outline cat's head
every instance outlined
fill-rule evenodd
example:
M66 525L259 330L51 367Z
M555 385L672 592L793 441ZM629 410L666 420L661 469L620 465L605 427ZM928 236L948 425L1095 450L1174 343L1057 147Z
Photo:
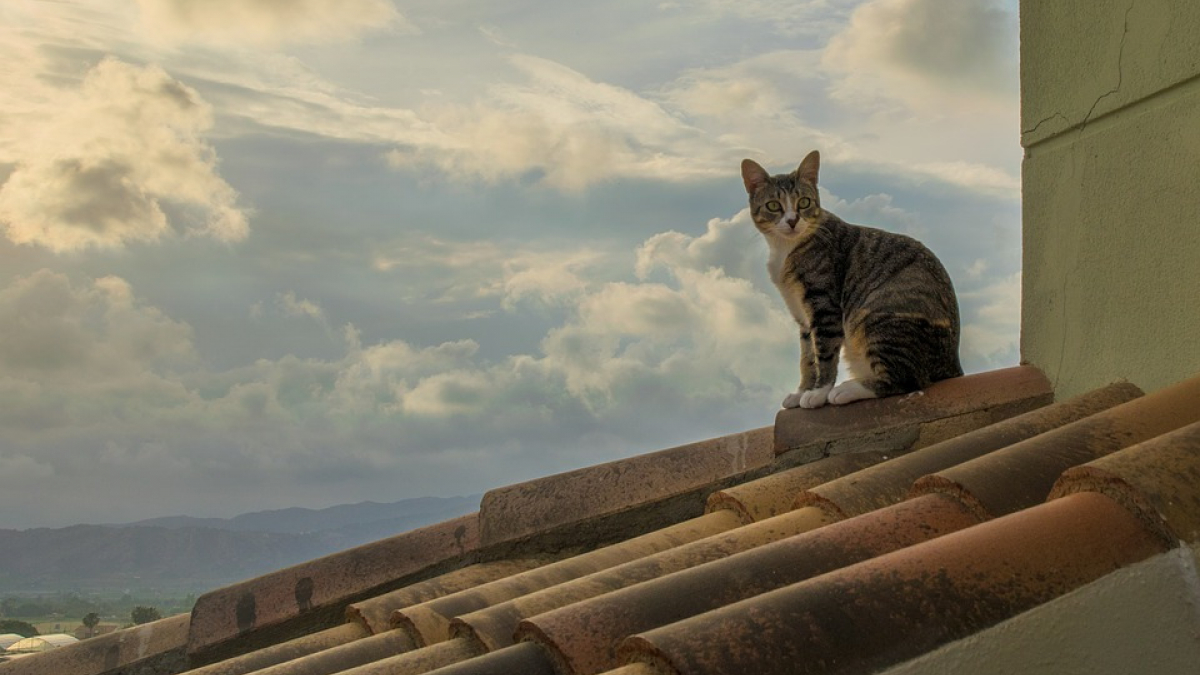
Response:
M806 156L795 171L789 174L770 176L762 166L750 159L743 160L741 168L744 182L749 198L751 217L758 229L769 239L802 240L812 233L820 223L821 210L817 185L820 157L815 149Z

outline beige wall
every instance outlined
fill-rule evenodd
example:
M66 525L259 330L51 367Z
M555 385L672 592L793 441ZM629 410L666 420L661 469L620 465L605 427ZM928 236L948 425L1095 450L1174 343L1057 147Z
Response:
M1200 0L1021 0L1021 54L1024 233L1022 358L1047 373L1061 398L1122 378L1150 391L1200 372Z

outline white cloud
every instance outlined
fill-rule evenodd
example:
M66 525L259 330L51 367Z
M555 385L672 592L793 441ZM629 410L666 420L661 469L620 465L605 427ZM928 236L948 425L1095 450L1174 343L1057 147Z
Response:
M1019 196L1021 188L1020 177L998 167L976 162L960 161L950 162L922 162L914 164L911 168L952 185L956 185L1002 196Z
M503 262L503 308L512 311L522 304L535 303L547 306L561 306L572 301L594 286L599 277L598 270L610 258L604 252L590 250L568 250L564 251L530 252L513 256Z
M790 37L821 38L841 22L857 0L809 0L803 3L797 3L790 0L703 0L699 2L677 2L672 0L658 5L661 10L686 12L691 16L697 12L717 16L730 16L759 23L765 34L764 39L775 39L780 35Z
M962 324L962 354L965 367L972 371L979 371L999 367L1014 365L1019 355L1021 304L1021 273L1017 272L978 288L959 291L959 295L964 314Z
M537 246L525 242L473 241L448 240L428 235L409 235L375 246L369 263L373 269L398 282L407 302L431 302L444 304L501 298L501 309L512 311L534 307L562 307L577 299L581 294L612 275L608 270L619 264L616 254L601 245L561 247Z
M645 279L658 269L670 271L687 270L703 272L715 267L730 277L756 280L759 288L768 288L765 270L767 252L765 243L750 219L749 209L743 209L729 219L710 219L703 234L695 237L675 231L662 232L647 239L637 250L636 272L639 277Z
M660 106L628 90L592 80L578 72L554 62L527 55L510 56L510 63L527 78L525 84L494 84L479 101L469 105L451 104L428 110L425 115L437 131L388 154L394 165L431 164L443 171L492 182L537 172L543 184L575 192L595 183L618 177L679 181L715 174L710 152L700 157L688 157L683 150L696 145L700 135Z
M983 258L976 258L970 265L965 268L965 275L968 279L975 280L979 280L989 268L989 264L987 260Z
M4 457L34 456L61 489L84 496L99 481L118 491L136 484L175 485L172 503L181 508L207 500L187 485L220 486L229 505L245 499L233 486L253 484L262 499L270 484L337 486L336 475L359 481L403 471L410 489L450 492L465 481L473 489L613 457L659 443L670 428L704 436L751 419L769 419L783 390L790 387L796 335L779 302L746 281L663 255L652 263L665 281L590 281L557 295L538 284L562 275L566 257L532 256L508 278L515 303L548 294L567 318L547 332L539 351L494 359L484 358L475 340L450 340L423 346L396 339L365 345L354 326L344 327L342 354L322 359L287 356L220 371L208 370L195 352L191 328L143 301L125 280L109 277L73 285L64 275L43 271L0 290L0 321L11 328L0 339L0 417L11 444ZM277 298L278 310L313 318L325 316L317 304L286 292ZM708 251L720 260L733 257L723 251Z
M0 332L0 373L24 373L40 381L87 381L95 377L112 377L122 380L138 377L152 367L173 368L190 364L195 357L190 327L167 317L164 313L135 299L128 282L116 277L102 277L81 288L73 287L65 275L43 270L30 276L18 278L8 287L0 290L0 321L7 329Z
M796 164L810 149L819 149L829 166L881 174L914 182L935 181L1003 197L1018 197L1020 188L1015 95L1016 43L995 50L989 61L997 76L991 80L973 79L970 86L896 66L878 43L887 41L871 31L886 32L888 26L878 26L871 8L897 2L876 0L859 8L872 21L844 27L823 50L775 50L728 64L688 70L657 92L667 109L680 112L702 129L711 129L719 151L733 167L735 155L750 156L767 166ZM999 11L983 14L988 29L1015 35L1014 17ZM955 5L953 12L975 13ZM924 26L911 26L903 30L922 31ZM860 50L858 42L876 46ZM1000 132L1008 125L1009 135Z
M298 298L294 292L289 291L277 295L276 301L285 315L295 317L306 317L323 324L327 322L324 311L318 304L306 299Z
M735 124L739 119L756 118L781 119L795 112L796 101L803 98L805 90L821 87L823 77L819 52L815 50L775 50L731 64L688 71L666 86L661 94L672 105L692 115L711 117Z
M316 43L337 42L352 39L368 31L389 28L415 29L402 18L389 0L222 0L138 0L143 28L147 37L153 40L165 39L176 42L199 42L219 45L238 46L248 43L258 45L273 46L289 43Z
M205 4L144 0L140 3L19 3L0 7L0 55L22 67L1 70L0 149L0 233L51 251L127 247L118 254L57 257L0 241L0 257L19 254L24 271L45 263L70 272L25 274L0 293L0 403L1 461L38 479L0 490L0 511L13 522L37 522L38 514L12 515L46 491L77 519L97 504L111 520L124 508L205 512L345 501L345 494L462 493L769 422L780 400L796 384L796 329L765 274L766 248L744 210L691 231L729 191L728 213L744 204L736 162L747 155L788 171L814 146L824 152L830 185L862 197L842 200L826 192L827 206L849 220L900 231L928 228L944 241L975 240L964 260L989 256L964 287L964 361L979 367L1011 364L1017 331L1013 286L996 280L1014 269L980 249L976 219L953 231L929 200L969 215L1002 208L972 200L980 190L1015 198L1018 137L997 132L998 113L942 72L919 76L940 111L895 90L923 61L878 87L884 97L849 98L851 74L822 60L823 43L838 32L858 0L805 3L713 1L677 7L690 21L671 21L669 35L700 39L683 50L651 36L664 22L620 38L630 55L613 61L599 47L552 40L500 11L454 6L471 17L412 6L426 34L392 40L409 25L379 2L344 2L383 11L329 15L334 2ZM524 199L534 222L507 232L493 227L459 240L438 227L444 200L470 191L467 201L505 209ZM219 247L129 246L187 233L230 242L246 236L246 211L223 176L249 177L241 187L270 212L257 239L218 259ZM629 187L628 222L614 223L603 191L586 191L608 180ZM391 180L413 203L387 195L347 210L371 222L325 215ZM561 227L549 242L554 209L579 209L566 220L614 227ZM400 172L381 176L371 154L391 151ZM161 25L163 40L147 41L136 12ZM244 12L245 25L213 26L221 11ZM187 257L187 279L153 276ZM244 340L236 322L259 299ZM324 327L332 340L308 340L312 321ZM867 175L872 188L841 187ZM655 192L643 214L635 201ZM631 256L630 237L646 238Z
M218 175L215 153L200 136L212 126L212 111L196 92L155 67L138 67L107 58L88 73L79 89L58 91L40 108L40 114L21 117L10 146L0 148L0 160L17 166L0 189L0 222L14 243L43 246L59 253L93 247L113 248L134 242L156 241L176 229L225 241L238 241L248 233L246 212L237 205L237 192Z
M831 39L822 57L823 66L844 76L836 85L836 94L847 100L877 104L881 95L899 101L916 110L935 113L949 104L959 110L976 108L980 105L1010 107L1015 83L1016 33L1008 14L993 1L948 3L941 0L868 0L854 11L846 28Z

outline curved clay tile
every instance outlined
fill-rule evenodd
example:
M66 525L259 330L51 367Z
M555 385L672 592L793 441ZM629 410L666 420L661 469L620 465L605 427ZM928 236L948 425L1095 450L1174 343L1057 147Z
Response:
M323 653L327 650L354 643L369 637L370 633L364 626L356 622L349 622L344 624L306 635L199 668L187 671L188 675L243 675L269 668L278 664Z
M451 618L639 558L741 526L740 516L728 511L718 511L600 549L595 550L433 600L396 611L392 620L396 628L408 632L417 645L429 645L448 639Z
M734 554L823 527L836 520L820 509L800 509L785 514L661 552L457 617L451 623L451 634L476 640L483 649L498 649L513 643L515 630L521 620L597 596L730 556Z
M700 517L634 539L396 611L392 623L412 636L417 645L433 643L451 636L452 622L457 621L455 632L479 641L480 645L492 650L512 643L513 630L522 618L766 543L820 527L836 520L820 510L796 510L765 523L741 527L744 510L732 508L735 503L727 500L728 509L720 508ZM807 486L844 475L883 457L872 452L858 457L827 458L795 469L794 476L802 476ZM748 498L736 503L754 508L754 501Z
M1091 581L1115 569L1165 551L1171 545L1146 528L1143 522L1112 499L1096 493L1079 493L934 539L627 639L620 648L622 660L651 662L662 673L689 675L729 673L783 674L873 672L994 624Z
M209 592L199 597L192 611L187 647L190 657L210 661L225 655L227 644L249 633L301 619L303 615L328 606L344 607L344 603L442 562L465 555L479 547L478 514L470 514L331 555Z
M546 654L535 645L526 643L506 648L468 661L431 671L428 675L560 675ZM389 675L407 675L407 673L389 673Z
M957 501L940 495L930 495L828 526L719 560L530 618L519 625L518 638L532 640L546 647L572 674L595 673L617 665L615 649L623 637L680 620L885 553L974 525L979 521Z
M272 667L287 664L273 669L277 673L332 673L416 649L416 645L408 634L390 629L389 620L395 610L529 569L545 562L539 559L521 559L476 564L372 598L350 605L346 611L348 623L274 645L188 672L192 675L244 675L254 672L260 675L271 675Z
M857 472L889 459L889 455L881 452L853 452L826 458L776 473L715 492L708 497L707 512L723 509L732 510L742 515L744 521L748 523L773 517L792 510L795 495L802 491Z
M900 501L906 497L914 481L922 477L974 459L994 451L1076 421L1142 395L1138 388L1128 383L1116 383L1061 402L1052 404L895 458L887 462L823 484L804 491L796 490L795 506L820 506L844 516L859 515Z
M408 636L398 631L388 631L379 634L360 639L350 643L336 646L311 654L252 671L253 675L328 675L341 672L409 652L415 648ZM222 675L226 675L227 671L218 671Z
M779 455L812 449L814 440L820 441L820 453L832 455L850 451L879 450L894 451L923 447L1053 402L1053 387L1042 372L1033 366L1017 366L942 380L919 392L908 395L861 401L849 406L826 406L816 409L785 409L777 412L774 428L774 450ZM864 446L864 436L878 445Z
M553 562L548 558L516 558L516 559L479 563L446 573L429 580L409 585L391 592L348 605L346 612L347 619L364 625L373 633L381 633L391 630L391 619L394 612L399 609L431 600L532 569Z
M340 675L415 675L427 673L462 662L470 662L481 653L465 640L448 640L440 643L376 661L340 672ZM303 670L287 673L287 675L311 675Z
M942 492L955 495L976 510L982 518L1007 514L1043 501L1062 472L1070 468L1200 420L1200 375L1016 444L995 451L983 457L922 478L913 485L913 494Z
M1065 472L1051 492L1052 499L1083 491L1100 492L1120 502L1163 531L1165 536L1189 542L1200 542L1200 422L1190 425Z

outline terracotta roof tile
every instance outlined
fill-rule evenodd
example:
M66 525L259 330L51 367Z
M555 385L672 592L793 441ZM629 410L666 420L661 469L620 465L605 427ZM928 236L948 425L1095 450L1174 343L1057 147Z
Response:
M373 633L381 633L391 630L393 614L396 610L417 604L536 568L551 562L551 558L520 558L480 563L447 573L426 581L404 587L376 597L350 604L346 612L347 619L361 624Z
M860 672L885 667L996 623L1200 533L1199 429L1182 426L1200 419L1200 377L1140 398L1135 386L1120 383L1050 407L1050 385L1035 368L1021 367L941 382L921 394L811 411L782 411L775 425L495 490L487 495L479 513L291 568L204 595L190 622L190 636L160 653L202 667L192 675L353 675L530 673L540 675L612 671L625 675L660 673ZM69 675L99 675L99 665ZM134 670L110 669L106 675L135 675Z
M1128 383L1116 383L1064 401L1051 404L915 451L870 469L808 489L795 491L795 507L817 505L845 516L859 515L900 501L908 494L913 482L922 477L977 458L996 450L1030 438L1133 399L1143 394L1138 388Z
M1051 385L1042 373L1034 367L1019 366L941 381L916 394L900 397L861 401L852 406L828 406L814 410L784 409L777 414L775 424L775 450L779 454L820 445L823 454L836 454L843 451L892 450L901 438L908 447L922 447L1047 404L1054 400ZM878 442L883 448L873 447Z
M250 671L257 675L327 675L344 671L411 651L416 647L407 635L398 631L388 631L307 655L302 658L280 662L267 667Z
M716 560L775 541L823 527L835 520L823 511L808 509L796 511L667 550L466 614L460 615L451 622L452 635L473 639L490 650L513 644L513 636L519 622L523 619L665 575Z
M1200 377L1195 377L1113 407L1067 425L920 479L913 486L914 493L938 491L954 494L985 517L1007 514L1043 501L1061 473L1067 469L1193 422L1200 420Z
M471 659L481 653L471 643L461 640L450 640L405 653L389 657L344 671L344 675L416 675L420 673L427 673L443 667Z
M1200 541L1200 423L1195 423L1064 472L1049 496L1056 498L1082 491L1096 491L1116 499L1162 532L1165 537L1191 542Z
M869 672L920 654L939 645L994 624L1121 567L1167 550L1169 544L1145 528L1141 520L1105 495L1081 492L891 553L627 639L620 648L622 658L648 662L660 673L695 675L702 673L838 673Z
M622 542L481 585L421 604L399 610L393 614L393 625L408 632L418 645L432 644L449 638L450 618L604 569L740 526L740 519L731 512L721 511L696 518Z
M246 633L290 622L303 623L306 618L319 623L322 609L340 615L344 612L345 604L400 585L404 578L448 560L457 559L479 546L477 515L471 514L325 557L207 593L199 598L192 612L188 651L194 658L206 659L202 654ZM219 651L206 658L212 659L219 655Z
M1194 674L1200 661L1200 574L1200 551L1185 546L1121 569L1085 586L985 630L887 670L885 675L924 675L930 673L969 673L973 675L1085 675Z
M141 625L76 642L41 653L34 657L24 658L0 665L0 672L28 675L90 675L105 670L140 667L170 671L179 669L186 664L185 646L189 627L189 616L177 615Z
M889 459L890 455L882 452L857 452L838 455L773 474L714 492L708 499L706 507L708 511L727 509L735 511L748 523L773 517L793 510L795 495L806 489L815 487L846 475L851 474Z
M485 494L481 503L480 517L483 543L490 544L510 540L549 529L624 510L645 502L656 501L703 487L716 481L769 465L774 458L771 426L691 444L573 471L493 490Z
M956 500L942 496L932 495L774 542L706 564L524 620L517 631L520 638L536 641L554 654L563 674L599 673L616 665L616 647L623 637L681 620L879 555L974 525L979 521Z
M429 673L439 675L560 675L554 668L552 663L541 649L531 644L522 644L489 654L485 657L447 666Z
M243 675L261 670L281 663L298 659L344 645L353 643L369 635L369 631L359 623L351 622L258 649L235 657L217 662L188 672L192 675Z

